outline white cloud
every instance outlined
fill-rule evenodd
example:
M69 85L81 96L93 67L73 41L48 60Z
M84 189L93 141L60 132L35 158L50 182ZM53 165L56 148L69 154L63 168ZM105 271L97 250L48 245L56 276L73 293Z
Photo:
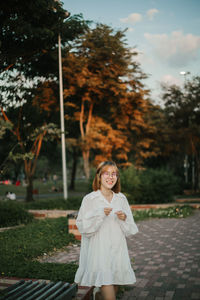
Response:
M123 23L134 24L141 21L142 19L142 15L138 13L134 13L130 14L128 17L124 18L122 18L119 20Z
M133 27L129 27L127 31L129 32L133 32L134 30L134 28Z
M179 85L181 84L181 80L169 74L164 75L161 79L161 83L163 83L169 85Z
M142 65L146 64L147 65L154 65L154 62L151 56L148 56L145 52L141 52L139 49L133 48L130 50L134 53L135 52L137 52L137 55L133 57L133 60L141 64Z
M162 34L153 34L145 33L144 35L147 40L152 44L153 50L157 57L164 62L165 61L170 65L174 67L183 67L187 65L192 61L196 60L200 49L200 36L197 36L190 34L183 35L182 31L175 31L170 34L172 35Z
M153 20L153 19L156 13L157 14L159 11L157 9L153 8L154 9L151 9L147 11L147 15L149 19L149 20Z
M125 18L121 18L120 21L123 23L134 24L141 21L143 17L142 14L137 13L133 13L129 15L127 15L129 16ZM151 9L146 12L147 16L150 19L148 20L153 20L154 16L159 12L157 9L153 8L154 9Z

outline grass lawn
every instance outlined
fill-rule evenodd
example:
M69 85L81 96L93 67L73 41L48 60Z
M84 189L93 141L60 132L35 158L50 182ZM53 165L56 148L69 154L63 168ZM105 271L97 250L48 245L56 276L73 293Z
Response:
M60 218L56 219L48 219L39 221L35 221L23 227L18 228L5 231L0 233L1 254L0 259L0 275L3 276L29 278L48 279L54 281L60 281L73 282L75 273L77 269L77 265L72 263L67 264L49 263L41 263L35 260L37 257L49 252L55 251L67 245L71 242L75 243L76 242L73 235L68 233L68 225L67 218Z

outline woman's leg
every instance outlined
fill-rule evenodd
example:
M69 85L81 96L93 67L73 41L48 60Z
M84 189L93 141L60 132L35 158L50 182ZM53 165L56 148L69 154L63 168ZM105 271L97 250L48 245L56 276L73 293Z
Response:
M116 300L115 287L112 285L103 285L101 288L101 293L103 297L103 300Z
M118 285L114 285L115 293L116 296L118 291L119 286Z

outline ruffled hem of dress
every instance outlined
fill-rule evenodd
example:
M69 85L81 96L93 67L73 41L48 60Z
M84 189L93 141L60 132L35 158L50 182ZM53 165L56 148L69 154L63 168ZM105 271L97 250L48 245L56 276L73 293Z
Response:
M115 275L120 273L119 272L119 271L115 273L107 272L103 272L99 271L98 273L94 272L88 272L82 271L78 268L74 281L78 284L82 286L91 286L100 287L103 285L131 285L135 283L136 281L135 275L132 269L120 274L121 275Z

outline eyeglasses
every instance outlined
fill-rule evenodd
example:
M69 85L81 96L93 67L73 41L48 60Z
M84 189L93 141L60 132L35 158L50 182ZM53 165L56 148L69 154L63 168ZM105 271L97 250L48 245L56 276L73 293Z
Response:
M115 172L110 173L108 172L104 172L101 174L105 177L110 177L114 178L118 177L118 174Z

